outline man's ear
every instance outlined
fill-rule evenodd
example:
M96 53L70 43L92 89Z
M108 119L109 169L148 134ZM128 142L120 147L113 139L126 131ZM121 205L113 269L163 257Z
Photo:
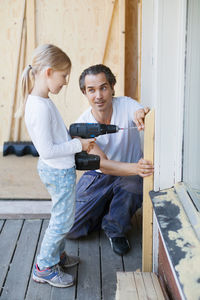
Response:
M116 95L115 94L114 85L112 85L111 88L113 92L112 91L112 96Z
M47 68L45 71L46 76L48 77L52 75L53 69L51 68Z

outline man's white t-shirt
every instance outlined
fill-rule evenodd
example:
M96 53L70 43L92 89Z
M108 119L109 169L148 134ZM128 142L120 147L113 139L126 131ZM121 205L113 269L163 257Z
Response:
M139 103L131 98L127 97L113 97L112 103L113 107L113 111L111 120L110 124L118 125L121 128L129 128L115 133L102 135L97 137L97 141L96 142L109 159L112 160L124 162L138 162L142 155L140 139L139 131L135 128L130 128L135 126L134 120L134 113L139 109L144 108ZM91 111L91 106L76 120L76 123L97 123Z
M72 168L75 164L74 154L82 151L82 147L81 142L77 139L72 139L67 130L63 120L59 112L54 104L51 99L47 98L38 97L38 96L29 95L26 102L25 113L25 121L28 131L33 143L39 154L40 158L45 163L53 168L64 169Z

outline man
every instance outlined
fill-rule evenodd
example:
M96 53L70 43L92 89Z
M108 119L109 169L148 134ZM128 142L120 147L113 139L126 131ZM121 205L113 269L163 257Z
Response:
M144 118L149 109L144 109L139 103L132 99L127 97L114 97L114 86L116 82L115 77L109 68L103 65L95 65L83 71L79 80L80 88L87 98L90 105L89 109L81 115L77 122L84 123L94 123L113 124L117 125L121 128L129 128L113 134L108 134L97 137L95 146L89 153L100 155L100 170L84 172L77 185L77 196L75 220L74 224L67 236L72 239L84 236L93 231L102 228L105 232L110 241L111 246L116 254L123 255L131 248L125 234L131 229L131 219L136 210L141 207L142 201L142 177L151 175L153 171L152 163L143 159L140 143L140 138L138 130L144 129ZM136 123L137 128L134 128Z

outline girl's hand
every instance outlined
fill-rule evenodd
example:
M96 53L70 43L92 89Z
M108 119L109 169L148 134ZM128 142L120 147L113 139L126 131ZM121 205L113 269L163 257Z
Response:
M78 136L78 138L80 141L82 145L82 150L85 151L90 152L91 148L92 150L94 146L94 144L96 140L95 138L85 139L79 138Z
M154 167L151 162L143 159L140 159L137 164L137 174L142 177L146 177L152 175L154 171Z

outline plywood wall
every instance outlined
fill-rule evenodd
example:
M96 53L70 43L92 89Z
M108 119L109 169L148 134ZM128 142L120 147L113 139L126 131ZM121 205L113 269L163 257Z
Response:
M78 82L78 78L83 69L93 64L103 63L109 66L117 77L116 95L124 95L124 55L125 47L124 43L125 39L125 0L62 0L58 1L38 0L17 0L13 1L5 0L1 0L0 21L0 53L1 57L0 66L0 146L9 139L29 140L23 121L19 124L11 120L18 101L20 99L18 86L21 71L26 64L30 63L30 58L33 46L45 43L52 43L62 48L70 56L73 66L69 86L63 89L59 95L52 97L61 113L67 125L73 122L88 106L87 101L79 90ZM21 61L18 60L19 52L19 45L21 45ZM23 23L24 3L26 6L25 17ZM16 78L16 69L19 75ZM19 131L16 129L19 125ZM30 17L26 17L27 13Z

